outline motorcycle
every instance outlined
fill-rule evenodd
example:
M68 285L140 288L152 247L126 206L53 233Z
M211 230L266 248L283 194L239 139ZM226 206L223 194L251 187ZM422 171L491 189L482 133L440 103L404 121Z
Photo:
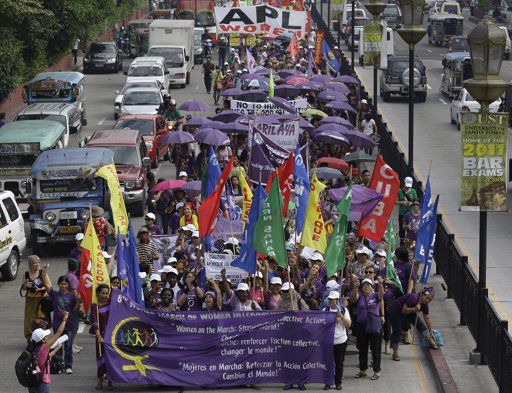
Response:
M211 56L212 54L213 43L211 39L208 39L203 42L203 55L204 57Z
M129 53L131 48L130 47L130 42L129 37L119 37L118 40L118 45L121 50L126 54L128 55L131 53Z

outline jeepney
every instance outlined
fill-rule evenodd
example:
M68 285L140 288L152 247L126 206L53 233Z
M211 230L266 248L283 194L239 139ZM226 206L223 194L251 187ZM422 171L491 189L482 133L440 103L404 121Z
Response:
M435 13L429 17L427 29L429 43L441 46L447 46L452 36L459 36L463 34L463 25L464 17L461 15L446 13Z
M110 195L105 180L94 175L98 169L113 162L114 154L111 150L103 148L65 148L44 152L38 157L31 168L27 188L32 206L32 211L29 217L33 252L37 254L43 244L66 243L74 243L76 233L82 232L89 218L90 206L96 206L108 208Z
M27 203L26 185L28 176L32 165L36 159L42 152L53 149L59 149L63 147L63 141L66 131L66 127L57 121L49 120L22 120L8 123L0 128L0 191L10 190L14 195L18 203ZM22 206L22 210L26 212L29 206Z
M44 72L37 75L26 84L23 93L23 100L29 105L35 103L46 103L51 102L66 103L70 103L78 107L81 113L81 122L83 126L87 125L85 97L84 74L77 72L60 71L56 72Z
M134 20L129 22L126 29L129 37L130 46L129 47L129 55L137 57L142 56L148 52L149 48L149 26L153 20L149 19L140 19L138 20Z
M463 81L472 78L472 70L471 57L469 52L448 52L442 60L443 70L441 81L440 91L445 94L450 98L454 98L463 87Z

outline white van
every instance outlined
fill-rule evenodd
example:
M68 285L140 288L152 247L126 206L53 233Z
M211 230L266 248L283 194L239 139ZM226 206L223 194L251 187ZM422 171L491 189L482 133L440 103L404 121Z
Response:
M497 26L502 30L503 30L506 36L506 41L505 48L504 52L503 57L505 60L509 60L510 59L511 49L511 41L509 33L507 27L503 26Z
M387 56L394 56L394 39L393 30L387 26L387 23L384 19L381 23L383 27L383 31L387 32L382 36L381 47L381 60L380 69L387 69ZM364 47L364 29L362 29L360 33L359 42L359 65L363 67Z
M18 205L15 200L14 194L10 191L4 191L0 193L0 272L4 281L7 280L11 281L15 279L17 275L20 261L20 257L26 246L26 240L24 226L24 221Z
M124 72L127 77L126 83L148 81L157 81L161 83L168 92L170 84L169 72L166 67L164 57L160 56L148 56L146 57L138 57L132 62L128 70Z
M341 25L341 38L345 40L348 34L348 29L352 16L352 11L351 4L349 3L344 6L345 7L342 18ZM354 11L354 18L360 18L367 19L367 17L365 9L361 8L355 8Z

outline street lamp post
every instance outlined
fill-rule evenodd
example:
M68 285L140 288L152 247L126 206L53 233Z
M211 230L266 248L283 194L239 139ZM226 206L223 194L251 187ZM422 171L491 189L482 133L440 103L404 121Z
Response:
M365 4L366 9L372 14L374 23L380 24L379 17L382 12L385 8L387 4L383 3L378 0L371 0L369 4ZM378 66L380 62L376 59L373 59L373 105L374 113L377 114L378 98L377 93L378 81L377 74ZM387 32L383 32L384 35Z
M351 11L352 9L351 18L351 50L351 68L352 72L354 72L355 66L355 47L354 49L355 41L355 0L351 0Z
M499 77L506 41L506 37L504 32L488 19L484 19L469 33L468 38L470 49L473 73L473 78L464 82L464 86L473 97L479 102L481 107L480 112L485 113L489 113L489 104L495 101L507 88L507 83ZM479 279L478 286L480 295L486 287L486 265L487 243L487 211L480 211L479 230ZM482 336L483 332L482 323L478 323L477 346L474 352L481 354ZM479 301L479 320L483 321L483 310Z
M401 7L403 18L403 27L397 31L400 36L409 46L409 81L408 85L409 93L409 123L408 134L409 138L408 145L409 150L408 163L410 168L413 169L414 135L414 55L415 45L422 39L426 32L423 26L423 13L425 0L401 0Z

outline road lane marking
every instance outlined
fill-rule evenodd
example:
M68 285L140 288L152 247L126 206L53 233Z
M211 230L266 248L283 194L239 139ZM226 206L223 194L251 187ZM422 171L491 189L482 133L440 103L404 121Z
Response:
M429 49L425 49L429 52L432 53L433 51Z
M445 99L439 98L437 99L444 105L448 105L448 103L443 100Z
M84 323L80 322L79 325L77 332L78 334L82 334L84 332L85 328L86 325Z
M427 89L432 90L432 88L427 82Z
M102 125L106 119L105 117L101 119L98 123L98 125Z
M421 388L424 393L430 392L430 389L428 385L425 373L417 353L414 345L410 345L409 347L410 351L412 354L416 371Z

